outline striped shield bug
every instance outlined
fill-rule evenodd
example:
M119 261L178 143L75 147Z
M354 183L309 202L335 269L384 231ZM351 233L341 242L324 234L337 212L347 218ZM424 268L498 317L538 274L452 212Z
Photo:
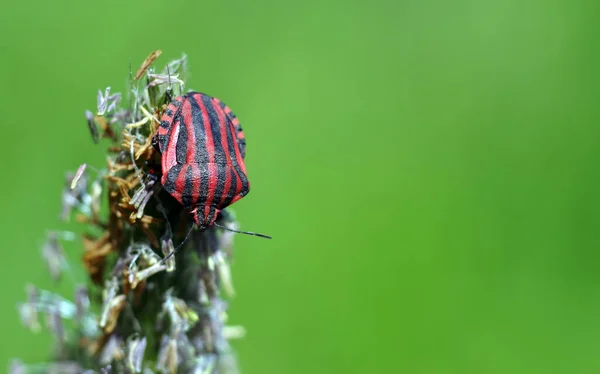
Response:
M190 213L196 226L202 231L214 225L231 231L235 231L214 223L219 212L247 195L250 189L244 161L246 149L246 141L239 121L230 108L217 98L198 92L189 92L172 100L167 107L161 119L160 125L153 141L161 155L161 166L162 170L161 185L173 197ZM266 235L248 232L241 233L270 238Z

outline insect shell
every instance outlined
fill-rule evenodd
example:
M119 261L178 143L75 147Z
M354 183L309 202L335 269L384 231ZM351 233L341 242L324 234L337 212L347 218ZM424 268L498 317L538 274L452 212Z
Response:
M173 99L166 109L157 132L155 140L161 153L162 176L161 181L163 188L188 210L199 230L206 229L214 223L220 211L247 195L250 187L244 162L246 142L239 121L229 107L218 99L199 92L191 92Z

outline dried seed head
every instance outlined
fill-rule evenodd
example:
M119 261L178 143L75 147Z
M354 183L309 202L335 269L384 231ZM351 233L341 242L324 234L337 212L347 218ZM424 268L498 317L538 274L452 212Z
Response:
M147 342L146 338L142 336L141 340L138 336L128 338L127 347L128 352L127 359L127 366L129 370L135 373L141 373L142 367L142 363Z
M91 279L103 289L99 316L90 305L98 296L84 286L77 287L73 303L47 291L31 289L28 301L19 306L22 321L32 329L40 329L38 316L46 317L48 326L55 335L64 356L58 359L74 359L94 368L70 366L68 361L29 367L16 362L11 366L11 374L20 374L33 368L37 371L86 374L99 373L153 373L145 361L150 357L156 357L156 371L166 373L184 372L208 374L219 373L235 374L235 365L223 365L233 361L227 339L240 338L246 333L240 326L224 326L227 316L220 291L232 296L234 292L230 271L231 251L234 233L216 228L203 232L192 232L189 251L176 262L174 256L162 263L163 258L174 251L173 241L180 242L180 232L171 232L170 222L177 212L166 209L172 202L163 200L160 179L148 177L160 163L160 157L152 143L169 100L176 92L183 93L187 66L187 57L169 62L163 71L152 66L160 51L150 54L135 75L142 83L135 82L131 73L127 109L120 109L121 95L111 93L110 87L98 92L96 113L86 111L85 116L94 143L105 137L112 142L108 149L106 167L93 176L88 172L91 167L85 163L67 177L62 196L64 221L75 211L78 222L88 225L82 237L84 244L83 262ZM53 277L57 279L67 265L58 234L53 232L42 250ZM237 230L235 219L226 214L218 217L218 224ZM105 206L109 206L107 213L100 210ZM188 223L177 220L180 227Z
M109 123L112 124L120 122L124 122L126 119L130 117L131 113L126 109L118 109L110 116L110 120Z
M99 325L107 334L113 331L116 325L119 316L126 303L125 295L117 295L118 289L118 282L115 276L114 278L106 281L106 287L104 291L104 300Z
M198 281L197 290L197 298L198 302L202 305L208 305L210 302L207 290L205 284L206 283L202 280L201 279L199 283Z
M180 329L176 337L178 350L178 354L180 359L180 362L184 362L186 366L195 358L196 353L195 348L191 342L188 338L186 332Z
M146 245L142 244L143 245L133 246L128 249L128 252L132 259L129 265L128 276L128 281L133 289L135 289L139 283L145 280L156 273L166 270L167 266L161 263L161 259L151 248Z
M99 355L99 361L100 365L108 365L115 360L117 361L123 359L124 355L122 347L122 342L120 338L115 334L111 334Z
M246 329L242 326L224 326L223 329L223 335L225 339L230 340L237 339L241 339L245 337L246 335Z
M83 370L79 363L72 361L65 361L63 362L59 362L48 364L46 373L51 374L80 374Z
M102 91L98 89L97 108L97 115L102 117L105 113L115 111L116 105L120 102L121 98L121 94L119 93L111 95L110 94L111 87L106 87L104 96L102 95Z
M171 327L171 335L176 335L176 330L181 326L183 322L181 317L176 311L174 297L172 296L173 288L167 290L165 294L165 298L163 302L161 311L161 315L165 315L168 317Z
M120 99L120 94L116 94L109 97L109 99L110 103L108 107L107 112L113 112L116 108L117 103Z
M171 298L172 302L173 310L177 315L177 320L181 324L181 328L183 331L187 331L196 324L199 319L198 314L190 307L186 304L184 300L177 298Z
M74 189L71 188L71 183L74 177L73 173L67 173L66 178L66 183L63 189L62 196L62 205L61 220L67 221L73 208L77 207L85 212L86 209L85 204L87 192L87 177L84 173L79 179Z
M55 336L56 344L55 348L58 356L62 356L63 350L64 352L65 334L64 329L62 321L60 314L57 310L53 310L46 315L47 319L47 325L54 335Z
M207 304L219 298L219 289L217 284L216 273L214 270L214 260L212 260L211 256L209 256L203 260L205 261L200 267L199 272L199 276L204 289L202 292L205 292L207 296ZM203 296L202 294L199 296Z
M192 368L191 373L196 374L209 374L214 373L214 368L215 370L217 360L217 356L213 354L206 354L197 358L194 362ZM223 373L231 374L229 371L223 371Z
M148 77L150 78L150 82L147 87L152 87L165 84L171 84L175 83L181 85L183 85L183 81L179 79L178 75L156 74L150 74L149 72Z
M16 360L12 360L12 361L9 368L9 374L25 374L27 373L27 369L23 362L15 359Z
M19 303L18 306L19 314L23 325L29 329L33 332L40 332L41 328L38 318L37 309L36 311L35 305L28 303Z
M91 111L87 110L86 110L85 114L87 123L92 137L92 140L97 144L100 136L98 128L95 122L93 113Z
M60 280L61 274L66 262L64 255L64 251L58 240L56 232L50 232L48 236L46 241L42 247L42 256L53 279L56 281Z
M85 171L87 166L86 162L85 164L84 162L78 169L75 174L71 182L71 186L70 187L72 191L75 187L76 187L77 183Z
M77 310L76 316L78 321L82 320L85 314L87 314L90 306L90 302L87 288L81 285L76 288L75 295L75 303Z
M161 241L161 250L163 254L166 258L169 254L175 251L174 245L172 240L169 236L168 238L163 238ZM169 272L173 272L175 269L175 256L171 256L167 259L166 264L166 271Z
M102 95L102 91L98 89L97 104L97 114L99 115L103 115L106 111L108 104L108 98L110 91L110 87L107 87L105 91L106 92L105 96Z
M31 285L27 285L26 289L28 297L27 298L27 302L19 305L19 310L22 322L27 327L31 330L35 332L39 332L41 328L38 318L38 311L36 305L38 301L39 297L39 292L35 287Z
M235 291L233 285L230 268L228 263L224 256L222 251L219 250L212 256L216 265L217 270L221 281L226 293L229 297L233 297L235 295Z
M126 128L129 129L133 129L138 128L149 122L149 118L145 117L139 121L131 123L126 124Z
M177 348L177 340L163 334L157 360L156 369L163 373L176 373L179 365L180 361Z
M150 179L145 185L140 186L131 199L129 204L134 206L137 210L136 218L139 219L144 215L144 210L150 199L153 195L154 192L155 180Z
M48 313L54 310L57 310L62 318L71 319L75 316L76 308L74 304L58 295L47 291L37 289L29 284L28 289L28 303L32 305L37 312Z
M239 371L236 358L230 348L220 354L218 358L218 364L217 362L216 372L220 373L235 374L239 374Z
M112 332L116 326L119 317L121 312L126 304L126 296L121 294L117 296L109 303L108 307L107 318L101 326L107 334L108 333Z
M98 215L100 210L102 191L102 186L100 182L101 181L95 180L92 184L90 193L91 201L91 208L92 212L94 215Z
M50 363L43 363L31 365L26 365L18 360L13 360L9 369L10 374L42 373L49 374L85 374L86 372L77 362L71 361L62 361Z
M157 50L150 53L143 62L139 69L138 70L135 75L135 80L139 80L150 65L155 62L158 57L162 54L162 50Z

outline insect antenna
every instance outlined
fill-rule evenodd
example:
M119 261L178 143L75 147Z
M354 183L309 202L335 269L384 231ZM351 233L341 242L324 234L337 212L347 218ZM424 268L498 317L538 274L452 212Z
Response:
M183 241L172 251L164 258L162 259L161 264L165 264L167 260L175 254L187 241L195 226L195 222L190 228Z
M272 237L267 235L253 232L241 231L236 230L229 228L225 226L219 225L221 224L214 223L214 225L225 230L232 232L243 234L256 236L269 239L272 239Z

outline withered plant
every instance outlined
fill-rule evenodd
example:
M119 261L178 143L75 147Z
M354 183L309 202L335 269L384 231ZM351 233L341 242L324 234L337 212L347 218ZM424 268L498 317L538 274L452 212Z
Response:
M63 203L62 220L67 221L73 218L83 227L81 262L89 277L88 284L75 285L73 301L28 284L26 301L18 306L22 320L34 332L41 328L40 317L45 317L45 323L56 339L52 359L45 363L31 364L13 361L11 373L213 373L228 374L237 372L236 363L227 340L244 335L244 328L227 326L227 304L222 295L233 296L229 264L232 258L232 232L214 226L203 232L192 230L192 217L161 186L155 175L160 169L160 155L151 142L169 100L185 92L187 56L168 62L160 71L153 68L162 51L154 51L134 74L130 72L130 89L125 96L111 93L110 87L98 92L97 112L86 111L86 121L96 146L107 144L106 166L98 167L84 164L76 171L67 175L62 198ZM52 277L59 280L72 264L68 262L61 245L62 240L75 240L72 233L56 231L49 234L42 253ZM222 226L234 230L238 227L233 212L229 208L222 211L216 222ZM175 244L184 243L176 255L162 261L175 248Z

